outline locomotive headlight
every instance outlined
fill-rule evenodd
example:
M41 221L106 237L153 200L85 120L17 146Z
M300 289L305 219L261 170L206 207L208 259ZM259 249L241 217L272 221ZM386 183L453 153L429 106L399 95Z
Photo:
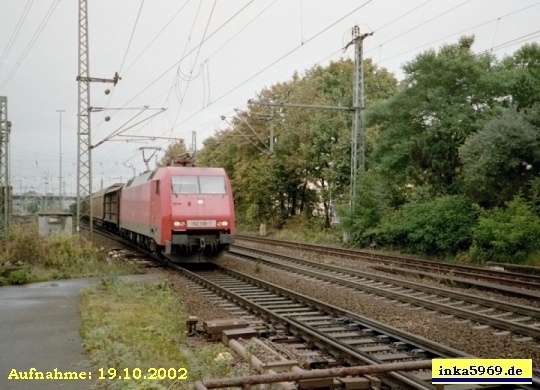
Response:
M186 222L184 221L174 221L173 224L173 226L177 228L180 227L184 227L186 226Z
M228 222L226 221L218 221L217 224L218 227L224 227L228 226Z

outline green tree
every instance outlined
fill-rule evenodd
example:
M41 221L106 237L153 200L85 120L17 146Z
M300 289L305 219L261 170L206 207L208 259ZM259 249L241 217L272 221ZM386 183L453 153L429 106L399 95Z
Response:
M169 144L166 150L164 155L157 165L161 167L166 166L170 166L173 158L188 152L184 139L180 139L177 141Z
M264 145L260 140L267 129L264 128L265 123L258 122L249 117L247 112L239 112L237 116L229 122L234 127L219 132L205 140L203 149L198 153L197 162L199 166L216 166L223 167L227 172L232 184L238 220L242 223L254 225L268 220L269 216L274 216L272 202L268 195L274 193L275 183L270 173L273 166Z
M531 107L540 102L540 45L537 43L525 44L512 55L507 57L503 61L502 66L508 73L507 77L510 93L512 98L511 102L520 110Z
M302 122L307 132L304 158L308 163L307 170L310 180L317 188L323 208L326 228L330 225L329 211L331 203L342 202L347 198L348 188L350 184L350 158L352 117L350 112L330 110L318 110L307 113ZM349 106L353 99L352 81L354 69L354 63L348 59L333 63L326 67L315 67L306 73L303 88L307 90L305 95L318 97L312 104L318 104L336 106ZM383 68L379 68L369 59L364 62L364 74L366 89L366 106L371 106L375 102L388 98L397 91L397 81L393 75ZM367 132L366 140L368 149L374 144L376 136L376 128L369 128Z
M351 115L348 111L320 110L292 107L286 105L275 107L273 118L271 108L266 103L280 102L349 107L352 102L353 63L349 60L340 60L325 66L316 66L306 71L304 75L295 72L291 80L263 89L245 111L238 111L236 116L228 122L232 127L218 133L206 141L204 149L199 155L199 163L224 166L232 180L240 219L248 216L267 221L272 221L275 226L281 226L288 218L300 214L307 216L322 216L327 227L330 223L330 206L333 201L342 199L348 192L350 169L350 143ZM375 66L370 60L365 62L366 89L372 91L368 104L391 95L397 89L397 82L392 74ZM270 125L274 128L275 149L271 157L268 151Z
M499 105L500 97L504 95L503 86L494 75L494 58L489 54L478 55L472 51L471 47L474 41L473 37L462 37L457 44L443 46L439 51L429 50L420 54L412 61L403 66L405 78L400 87L399 92L381 104L368 111L367 117L369 124L378 126L380 135L372 157L382 174L394 183L395 187L403 190L425 186L431 187L437 194L456 193L455 180L460 168L460 163L458 150L468 136L474 133L485 120L494 114L493 108Z
M475 201L485 206L502 206L504 202L510 201L513 197L521 193L525 195L531 193L533 181L540 173L540 127L531 124L540 116L540 111L538 107L527 112L518 112L514 109L507 109L502 116L493 119L485 125L483 129L471 136L460 148L460 154L463 164L462 178L464 185L464 191Z
M342 223L344 228L351 233L350 240L354 243L363 246L375 244L378 231L377 227L386 216L392 211L393 197L387 182L374 170L371 170L361 175L359 182L359 187L361 190L358 194L356 199L354 212L350 213L347 208L347 212L342 212Z

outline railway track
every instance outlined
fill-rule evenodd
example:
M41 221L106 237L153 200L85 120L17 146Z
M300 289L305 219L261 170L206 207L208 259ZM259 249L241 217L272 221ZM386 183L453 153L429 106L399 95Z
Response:
M441 357L466 357L465 353L391 327L379 323L372 320L236 271L217 266L214 270L193 272L173 266L194 282L193 287L197 292L206 296L212 301L227 305L234 314L253 320L253 314L262 317L276 329L287 329L292 335L288 337L280 336L269 336L269 340L282 341L281 347L303 350L310 360L310 368L320 368L338 361L355 365L410 362ZM436 389L431 383L431 372L427 370L406 372L393 372L381 376L382 381L391 388L410 389ZM535 389L540 388L540 382L535 378L532 385L516 386L512 388ZM462 386L445 386L446 389L462 389ZM317 354L308 348L318 347L321 352ZM494 388L492 387L477 386L483 388Z
M264 341L279 351L284 351L294 349L296 354L304 355L306 362L305 368L334 367L339 364L378 364L382 363L420 361L437 357L450 357L467 356L462 352L430 341L424 338L381 324L369 319L279 287L231 270L220 268L210 271L190 272L175 264L167 263L170 267L176 269L192 280L194 290L229 310L236 316L244 317L248 322L264 326L270 325L273 333ZM430 382L431 372L423 370L408 372L393 372L379 376L381 380L391 388L412 389L436 389ZM535 377L533 384L512 387L530 390L540 388L540 382ZM463 389L459 386L446 386L447 389ZM481 388L497 388L496 385Z
M292 335L285 341L281 335L284 347L303 350L299 355L308 359L310 368L316 368L335 363L339 361L353 365L366 364L379 364L393 362L417 361L439 357L449 357L468 356L462 352L450 348L384 325L358 315L235 271L220 267L210 271L191 272L176 266L179 272L205 288L194 288L199 292L214 300L220 300L212 294L217 293L228 301L238 304L242 309L233 308L234 315L245 315L252 321L252 313L262 317L276 328L286 327ZM414 372L397 372L384 375L381 379L387 384L394 387L417 389L435 389L431 382L431 371L425 370ZM323 353L317 353L306 349L309 345L318 347ZM207 288L214 293L204 293Z
M469 356L459 351L439 344L431 344L430 349L425 346L431 343L419 336L410 335L405 332L382 325L368 319L325 304L277 286L253 279L246 275L211 264L216 269L193 272L177 264L155 258L161 263L181 273L186 279L188 284L193 290L236 317L243 319L252 326L268 329L266 344L278 352L290 357L297 357L305 369L312 369L345 365L372 364L395 362L421 361L432 357L442 357ZM392 372L380 376L381 380L393 388L431 390L436 388L430 383L431 373L428 369L414 372ZM125 241L98 228L98 233L121 243ZM152 254L142 250L144 254L154 258Z
M354 270L257 249L239 247L235 245L230 249L229 254L264 263L286 271L304 275L324 281L362 291L408 304L433 310L456 317L473 321L478 324L487 325L504 332L508 331L523 336L540 341L540 309L532 307L501 302L496 301L437 287L432 287L387 276Z
M355 250L289 241L255 236L238 234L237 239L256 243L302 250L333 256L340 256L389 266L393 272L407 273L412 271L415 275L428 274L441 274L457 282L466 282L465 279L472 279L489 283L509 286L536 291L540 291L540 275L504 271L486 268L440 262L365 250ZM477 286L482 287L481 282Z

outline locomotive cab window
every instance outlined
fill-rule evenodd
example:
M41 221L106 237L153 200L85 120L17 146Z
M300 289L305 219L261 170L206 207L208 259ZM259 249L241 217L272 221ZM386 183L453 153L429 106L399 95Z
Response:
M226 190L224 177L220 176L199 176L200 188L200 194L226 194Z
M198 176L172 176L172 189L173 193L178 194L199 194Z
M177 175L172 177L172 190L174 194L226 194L225 178L221 176L211 176Z

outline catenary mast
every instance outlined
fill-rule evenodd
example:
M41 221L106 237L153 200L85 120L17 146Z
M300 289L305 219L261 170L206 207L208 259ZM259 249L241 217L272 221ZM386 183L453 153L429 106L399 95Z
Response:
M80 232L80 221L84 216L91 220L93 215L92 204L90 201L90 196L92 192L91 135L91 127L90 86L90 82L100 82L116 84L120 78L117 72L112 79L94 78L89 76L89 55L88 22L88 13L87 0L79 0L79 27L78 74L77 78L78 84L78 142L77 165L77 232ZM92 223L90 223L90 239L92 239Z
M0 96L0 230L9 228L11 213L11 191L9 165L9 138L11 127L11 122L8 121L7 101L7 97L3 96Z

